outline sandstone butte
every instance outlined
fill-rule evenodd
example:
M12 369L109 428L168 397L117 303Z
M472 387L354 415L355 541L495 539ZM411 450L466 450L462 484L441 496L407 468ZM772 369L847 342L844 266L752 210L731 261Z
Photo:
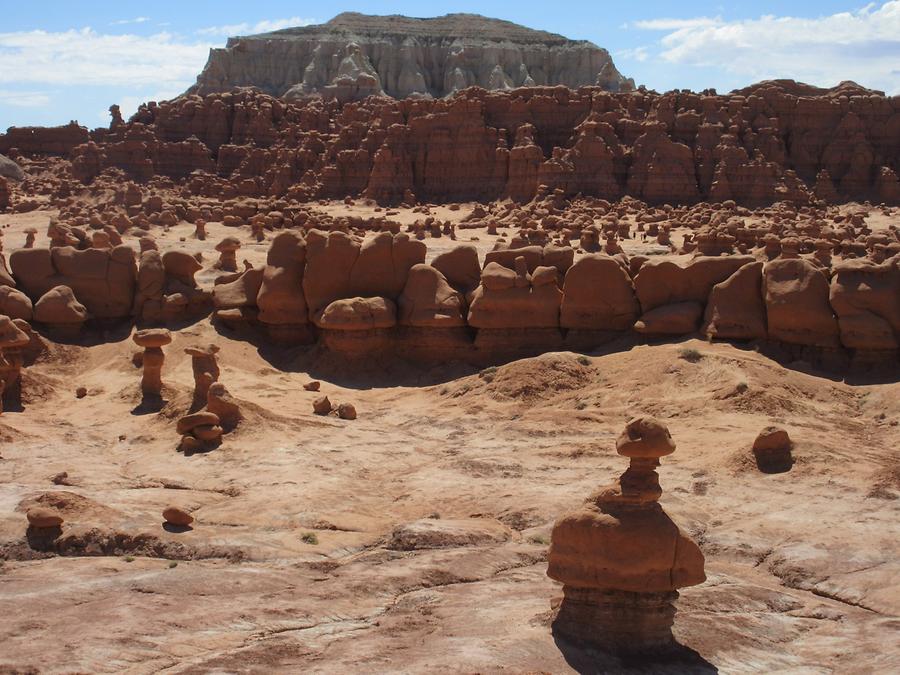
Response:
M0 478L0 670L296 672L897 672L900 565L896 516L900 425L900 100L846 81L830 90L778 79L726 94L636 89L597 46L469 14L427 20L342 14L327 24L232 39L211 57L192 90L174 100L146 103L127 121L113 105L110 127L12 128L0 136Z

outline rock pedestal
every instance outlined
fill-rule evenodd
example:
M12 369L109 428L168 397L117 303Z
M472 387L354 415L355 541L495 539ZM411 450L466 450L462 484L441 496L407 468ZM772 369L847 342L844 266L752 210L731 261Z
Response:
M21 404L21 370L23 363L23 357L20 350L29 345L30 339L28 335L17 326L9 317L0 315L0 413L7 407L16 407Z
M630 466L614 484L600 489L579 509L560 518L554 527L549 555L548 576L563 583L563 597L557 606L553 627L554 633L571 641L613 653L635 653L663 650L674 644L672 632L678 588L699 584L705 580L703 555L695 543L684 535L657 502L661 494L656 468L660 458L673 452L675 447L667 428L655 419L643 417L631 420L617 442L617 452L631 459Z
M214 249L220 253L220 257L215 266L217 269L228 272L237 272L237 265L236 252L241 246L240 240L233 236L226 236Z
M144 348L142 361L143 369L141 387L144 397L160 397L162 387L161 372L165 359L162 347L171 343L172 339L170 332L165 329L144 329L136 332L133 337L134 342Z
M206 405L208 391L212 383L218 381L220 372L216 356L220 349L217 345L213 344L193 345L185 349L185 353L191 356L195 388L193 398L193 408L197 409Z

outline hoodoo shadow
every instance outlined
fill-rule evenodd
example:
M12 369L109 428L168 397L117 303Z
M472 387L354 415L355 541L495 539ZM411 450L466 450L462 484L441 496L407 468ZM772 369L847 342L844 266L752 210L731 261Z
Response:
M613 655L588 647L576 644L559 635L557 630L553 627L552 632L554 643L570 667L582 675L597 675L613 673L659 675L711 675L719 672L717 668L694 650L677 642L666 650L651 654L631 655Z

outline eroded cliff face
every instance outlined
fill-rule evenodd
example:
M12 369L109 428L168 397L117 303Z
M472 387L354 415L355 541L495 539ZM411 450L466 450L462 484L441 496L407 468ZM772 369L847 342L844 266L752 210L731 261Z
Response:
M324 24L229 39L226 48L211 50L209 61L189 93L205 94L225 92L241 86L253 86L268 94L293 99L319 94L352 101L370 95L386 95L396 98L419 96L439 98L473 85L497 91L524 86L563 85L575 88L594 84L611 91L631 90L635 84L617 71L608 52L587 41L571 41L559 35L533 30L508 22L467 14L454 14L429 19L344 13Z

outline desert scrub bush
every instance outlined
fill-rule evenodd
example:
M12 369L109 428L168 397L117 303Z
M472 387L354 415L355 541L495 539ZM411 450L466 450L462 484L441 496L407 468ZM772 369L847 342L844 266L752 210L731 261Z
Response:
M308 544L312 545L316 545L319 543L317 535L313 532L305 532L301 537L302 541Z
M735 389L738 394L742 394L749 390L749 385L746 381L742 381L737 383Z
M684 348L679 351L678 356L682 359L687 361L691 363L696 363L700 361L704 356L696 349L692 348Z
M534 535L528 538L531 543L542 545L549 545L550 541L545 535Z
M590 360L587 356L582 355L577 358L577 362L581 365L587 367L591 365L591 361Z
M495 365L484 369L479 373L479 377L489 383L493 381L498 369Z

